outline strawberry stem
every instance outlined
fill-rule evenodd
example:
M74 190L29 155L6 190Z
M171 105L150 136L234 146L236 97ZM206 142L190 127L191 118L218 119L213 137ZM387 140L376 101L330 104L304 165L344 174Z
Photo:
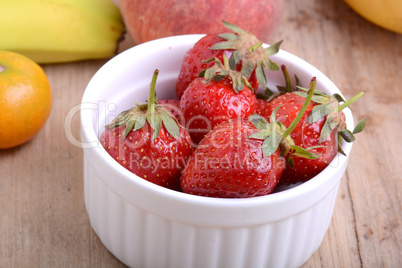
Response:
M286 92L290 92L292 91L291 88L291 83L288 71L285 65L281 65L281 69L284 75L286 84Z
M155 95L156 95L155 91L157 78L159 71L157 68L154 72L151 83L150 84L150 88L148 102L147 114L153 116L155 112L156 97Z
M365 94L365 91L362 91L343 103L337 107L335 112L337 112L341 111L345 108L350 106L351 104L355 102Z
M284 134L282 135L284 139L285 138L291 133L298 123L302 117L306 110L311 100L314 93L315 88L316 84L316 77L313 77L311 80L309 89L308 94L304 103L297 115L291 124L286 130Z

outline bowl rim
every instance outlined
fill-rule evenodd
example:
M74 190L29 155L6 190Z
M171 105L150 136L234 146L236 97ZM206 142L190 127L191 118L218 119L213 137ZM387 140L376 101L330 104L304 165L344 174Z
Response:
M116 194L120 195L132 204L138 205L137 201L141 198L146 199L139 206L161 216L171 219L209 225L221 224L226 226L230 225L229 220L225 220L226 216L218 216L223 208L228 218L236 218L243 224L259 224L264 221L257 215L269 210L278 213L277 217L264 217L273 220L282 219L306 209L325 197L326 193L321 193L320 189L325 183L329 191L339 185L339 180L330 180L336 173L341 177L346 167L353 143L343 143L342 148L347 155L346 157L338 153L331 163L338 162L336 168L332 168L331 164L314 178L296 187L280 192L273 193L268 195L241 199L217 198L198 196L175 191L151 183L133 174L111 158L100 144L93 125L95 116L94 109L81 109L80 113L81 125L81 140L87 142L95 141L96 146L83 147L84 155L90 162L95 160L104 165L98 175ZM132 57L139 53L144 53L150 49L158 49L179 44L185 44L189 46L199 40L204 34L191 34L163 38L147 42L128 49L112 58L98 70L88 83L82 98L81 105L86 106L96 103L99 80L104 79L116 65L126 67L133 63L124 60ZM313 66L302 59L281 49L278 53L272 57L274 60L285 59L295 65L314 73L318 80L333 92L337 92L343 96L341 92L329 78ZM201 210L200 216L211 213L216 219L213 224L210 220L191 219L191 215L183 216L183 212L190 213L196 207ZM354 128L353 118L350 109L344 110L348 129ZM135 192L139 195L134 201L128 193L122 194L128 188L142 190ZM292 202L304 198L304 208L292 209ZM244 219L244 213L238 216L232 216L240 210L248 210L254 208L249 211L250 219ZM117 184L104 176L111 173L115 174L114 180L120 180ZM154 208L154 202L146 203L156 197L160 202L159 208ZM178 206L175 213L166 211L172 205ZM283 206L277 206L285 202L289 212L283 212ZM132 188L128 187L124 184L129 184Z

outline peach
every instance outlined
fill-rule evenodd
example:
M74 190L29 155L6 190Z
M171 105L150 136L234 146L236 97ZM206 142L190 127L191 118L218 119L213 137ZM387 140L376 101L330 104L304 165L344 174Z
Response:
M226 31L221 21L223 19L231 23L239 26L243 29L250 32L262 41L268 43L272 43L275 32L280 24L283 12L284 0L257 0L253 1L245 0L211 0L207 1L201 0L120 0L119 5L126 28L136 44L138 44L155 39L169 36L187 34L202 34Z

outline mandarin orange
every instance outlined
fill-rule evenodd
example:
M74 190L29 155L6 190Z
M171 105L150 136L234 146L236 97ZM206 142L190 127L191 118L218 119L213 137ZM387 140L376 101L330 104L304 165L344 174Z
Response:
M24 143L30 140L42 129L50 114L52 103L52 95L50 85L47 77L43 69L36 63L23 55L8 51L0 51L0 149L4 149L14 147Z

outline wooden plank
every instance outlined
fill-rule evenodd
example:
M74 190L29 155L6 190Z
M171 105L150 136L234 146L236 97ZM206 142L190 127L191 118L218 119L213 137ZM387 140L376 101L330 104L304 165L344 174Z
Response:
M102 266L107 267L121 265L103 246L90 227L88 218L84 207L82 169L82 150L74 146L67 140L64 127L66 115L72 107L79 104L84 90L89 80L96 71L105 61L97 61L43 66L45 71L49 78L53 93L53 105L51 115L44 128L32 141L22 146L10 150L0 151L0 207L2 208L0 230L1 237L0 244L0 267L25 267L40 266L49 267L72 266ZM72 119L72 134L79 140L79 118L77 113Z

